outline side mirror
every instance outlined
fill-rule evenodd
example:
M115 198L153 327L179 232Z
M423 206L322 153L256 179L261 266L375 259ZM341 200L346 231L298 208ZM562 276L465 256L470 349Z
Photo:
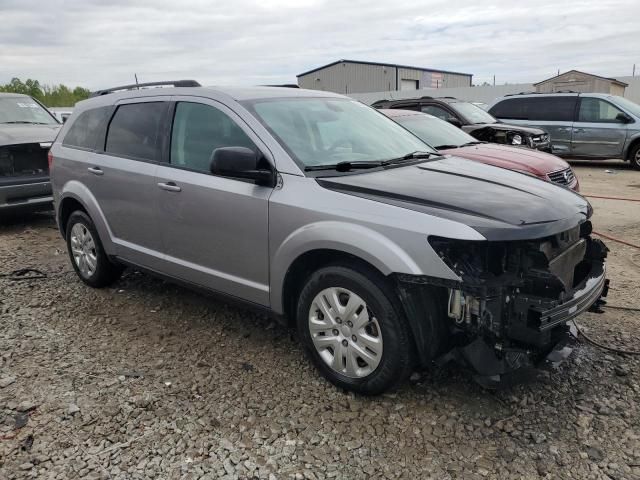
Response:
M258 153L246 147L222 147L215 149L212 153L210 163L210 170L212 174L224 177L253 180L257 185L274 187L276 178L275 173L269 168L265 168L266 164L266 160Z
M446 119L446 121L449 123L459 128L463 127L461 122L458 118L451 116Z
M625 113L621 112L616 116L616 120L621 123L629 123L633 120Z

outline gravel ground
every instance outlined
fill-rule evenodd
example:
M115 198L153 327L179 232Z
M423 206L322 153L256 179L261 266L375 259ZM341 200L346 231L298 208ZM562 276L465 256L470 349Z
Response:
M449 366L412 376L412 380L394 393L368 399L340 392L321 378L305 358L293 333L264 317L129 270L114 288L92 291L73 275L63 243L49 215L36 215L0 226L0 274L28 266L46 271L47 279L15 282L0 277L0 478L72 479L76 478L133 479L293 478L524 479L640 479L640 390L639 357L622 356L580 343L566 363L494 393L481 389L463 367ZM611 305L640 307L640 251L610 242ZM638 349L640 316L637 312L609 309L603 314L584 314L578 321L593 337L609 344ZM576 167L584 192L640 198L640 173L617 165ZM596 229L640 244L640 217L638 203L594 199ZM613 166L615 174L604 172Z

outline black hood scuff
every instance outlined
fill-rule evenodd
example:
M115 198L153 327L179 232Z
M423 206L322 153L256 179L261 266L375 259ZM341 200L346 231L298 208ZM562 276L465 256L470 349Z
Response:
M417 211L466 224L480 233L488 240L502 241L535 239L557 234L584 222L591 214L590 206L586 199L567 189L527 175L455 157L448 157L441 160L430 161L410 166L398 167L352 175L317 178L318 183L325 188Z

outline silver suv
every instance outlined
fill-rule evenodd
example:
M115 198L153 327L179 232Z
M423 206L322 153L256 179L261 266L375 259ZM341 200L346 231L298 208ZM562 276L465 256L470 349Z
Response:
M126 265L240 300L269 312L287 324L296 325L302 342L320 371L337 386L367 394L377 394L402 381L415 368L427 367L435 357L452 350L482 375L495 377L540 360L568 336L567 321L592 306L606 293L605 266L606 246L590 236L591 207L583 196L528 175L440 154L381 113L352 99L326 92L270 87L235 89L173 87L109 93L79 103L52 147L52 174L57 222L67 243L70 259L81 280L94 288L114 283Z
M587 93L565 93L510 95L499 99L489 108L489 112L497 118L513 124L540 127L551 135L552 153L565 158L590 159L623 159L629 161L635 169L640 169L640 105L622 97L607 94Z

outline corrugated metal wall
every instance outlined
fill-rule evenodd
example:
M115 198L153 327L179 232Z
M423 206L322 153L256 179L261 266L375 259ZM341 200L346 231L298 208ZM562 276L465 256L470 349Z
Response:
M388 66L353 63L341 63L298 77L298 84L301 88L330 91L343 94L348 94L387 91L394 91L398 89L398 83L403 79L418 81L420 87L441 85L462 86L471 84L470 76L425 71L413 69L399 68Z

